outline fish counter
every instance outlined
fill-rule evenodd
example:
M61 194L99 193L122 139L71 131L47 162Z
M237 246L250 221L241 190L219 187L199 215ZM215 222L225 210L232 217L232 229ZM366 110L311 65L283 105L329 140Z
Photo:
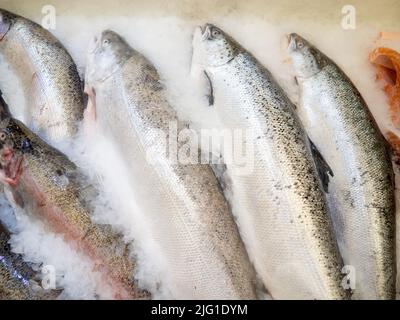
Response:
M0 1L0 300L141 299L264 300L268 299L357 300L396 299L397 265L397 184L400 160L400 3L393 1L354 1L351 5L341 1L187 1L120 1L112 5L104 1L68 2Z

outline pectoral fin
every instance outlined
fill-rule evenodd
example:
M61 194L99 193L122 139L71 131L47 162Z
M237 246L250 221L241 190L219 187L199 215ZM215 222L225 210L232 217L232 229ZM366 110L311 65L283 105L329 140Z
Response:
M222 155L216 155L211 152L209 154L210 163L209 164L218 182L219 187L222 192L225 193L229 190L230 190L232 183L228 174L227 173L227 167L225 163Z
M84 91L87 95L87 106L84 112L84 117L85 121L95 121L96 119L96 94L94 88L91 87L87 85L85 85L85 87Z
M24 207L24 202L22 197L20 193L16 190L12 188L5 188L4 191L7 198L11 203L23 209Z
M12 196L14 201L20 208L24 208L24 202L22 197L20 193L14 189L12 191Z
M95 133L97 115L96 110L96 93L93 87L89 86L86 83L85 86L84 91L87 96L86 100L87 100L86 108L85 108L83 116L83 128L85 133L88 137L92 137Z
M214 104L214 97L213 86L210 78L206 71L204 71L204 74L206 78L207 84L206 86L207 90L206 96L208 100L209 106L213 106Z
M313 142L309 139L312 153L317 169L319 176L321 180L324 191L328 193L328 189L330 178L334 176L333 172L329 165L325 160L322 155Z
M191 70L191 78L196 82L196 86L197 88L201 88L201 95L205 95L204 96L207 100L208 105L210 106L214 105L214 96L213 87L210 76L207 73L204 69L203 66L195 63L192 63Z

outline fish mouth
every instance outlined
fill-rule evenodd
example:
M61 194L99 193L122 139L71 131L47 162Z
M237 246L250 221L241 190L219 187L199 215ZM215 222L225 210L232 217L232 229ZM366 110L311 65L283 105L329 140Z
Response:
M302 51L305 47L309 47L310 45L308 41L306 40L301 36L296 33L291 33L287 35L288 43L288 47L289 51Z
M204 41L210 38L211 35L211 31L213 27L213 25L209 23L207 23L201 26L197 26L195 32L195 38L199 39L200 41Z
M101 34L95 34L97 35L93 36L92 40L89 44L88 53L90 54L94 54L99 47L100 45Z
M202 35L203 41L209 38L210 38L211 34L212 25L210 24L205 24L203 27L203 33Z
M10 165L14 159L15 155L15 149L5 144L2 144L0 151L0 164L2 169L7 169Z
M288 47L289 51L294 50L297 48L297 44L296 40L298 36L297 35L296 33L291 33L286 35L287 43L287 49Z
M11 28L11 23L9 19L2 13L0 11L0 41L2 41L7 34Z

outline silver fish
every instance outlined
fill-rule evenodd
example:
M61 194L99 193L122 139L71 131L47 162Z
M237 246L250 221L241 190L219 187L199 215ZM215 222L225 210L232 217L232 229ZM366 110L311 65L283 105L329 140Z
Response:
M300 105L298 111L309 135L332 170L332 174L328 186L328 200L339 246L345 264L352 266L355 277L354 298L367 299L395 299L395 281L396 277L395 258L395 210L394 187L392 164L386 148L384 140L364 100L351 81L334 62L303 38L296 34L290 34L289 39L289 49L300 90Z
M144 220L149 223L152 236L160 247L160 252L167 266L168 279L165 280L173 298L184 299L255 299L255 275L227 203L219 186L216 178L209 165L194 163L184 164L171 158L165 151L166 140L172 127L176 123L178 132L182 129L177 123L177 116L167 100L165 90L153 65L142 55L133 49L117 33L105 30L96 40L89 54L86 75L86 88L90 95L90 107L95 111L97 123L121 149L131 172L130 178L141 184L136 196L139 205L146 214ZM152 150L150 160L148 156L148 150ZM183 143L179 141L178 151Z
M76 133L79 120L81 120L83 113L83 92L79 75L75 64L71 57L63 46L51 33L32 21L2 9L0 9L0 54L16 75L24 92L25 99L29 102L24 110L23 120L33 130L51 143L70 138ZM16 114L15 110L10 110L12 114ZM22 105L17 107L21 109Z
M241 173L234 170L235 164L226 164L232 196L232 205L241 233L254 266L269 292L274 299L346 299L350 295L341 285L342 277L341 273L342 263L334 237L322 188L318 178L317 168L313 160L312 147L295 113L293 105L268 70L234 40L220 29L210 24L196 30L193 41L193 63L197 64L198 69L204 69L212 84L217 111L225 127L252 130L253 134L248 139L247 144L253 143L253 171Z

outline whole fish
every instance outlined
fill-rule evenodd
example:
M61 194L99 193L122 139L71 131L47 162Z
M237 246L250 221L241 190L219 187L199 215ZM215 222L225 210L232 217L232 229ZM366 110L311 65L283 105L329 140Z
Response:
M52 231L62 234L65 240L81 253L89 257L93 263L94 269L100 271L104 276L105 283L113 289L115 298L122 299L147 297L148 293L138 289L134 280L135 264L130 258L127 245L123 242L121 237L114 233L109 225L97 225L92 220L92 209L93 189L79 170L66 156L46 143L18 120L6 115L0 122L0 181L4 184L6 193L11 196L11 202L16 206L22 207L25 211L42 220Z
M309 135L330 167L332 172L328 187L328 199L338 242L345 264L354 267L353 274L355 280L354 297L364 299L395 299L395 281L396 277L395 252L395 210L394 187L392 164L383 138L363 98L347 76L334 62L303 38L296 34L290 34L289 49L300 90L300 100L299 113Z
M243 238L252 261L265 286L274 299L346 299L350 295L341 285L342 277L341 273L342 263L334 237L324 196L312 152L313 147L310 143L295 112L293 105L268 70L261 65L254 57L220 29L210 24L196 28L193 40L193 63L206 72L213 90L216 108L221 120L226 128L248 130L252 132L245 141L247 145L253 144L253 151L248 160L253 162L251 171L245 172L235 170L236 163L226 163L228 180L232 196L232 205Z
M0 300L41 300L56 299L60 292L56 290L50 290L48 291L41 289L34 279L37 275L28 264L24 262L21 256L12 252L9 244L8 243L10 236L7 230L0 224Z
M78 124L83 115L83 92L79 75L75 64L71 57L64 47L50 32L34 22L0 8L0 54L17 76L24 93L25 99L27 101L22 120L34 131L51 143L58 142L66 138L70 138L76 133ZM13 115L20 114L19 110L11 110ZM17 107L21 109L22 105Z
M129 179L140 184L136 196L139 205L146 215L143 219L150 225L151 237L155 239L160 249L160 255L166 263L168 276L164 284L175 299L255 299L255 275L227 203L220 189L216 177L208 164L201 164L196 161L184 163L176 159L176 153L169 149L169 155L165 152L168 136L172 144L174 131L182 132L175 113L166 98L166 92L153 65L142 55L133 49L115 32L107 30L97 37L89 53L86 74L87 91L91 93L89 106L95 111L97 124L122 149L130 174ZM183 142L177 140L177 150L181 150Z

